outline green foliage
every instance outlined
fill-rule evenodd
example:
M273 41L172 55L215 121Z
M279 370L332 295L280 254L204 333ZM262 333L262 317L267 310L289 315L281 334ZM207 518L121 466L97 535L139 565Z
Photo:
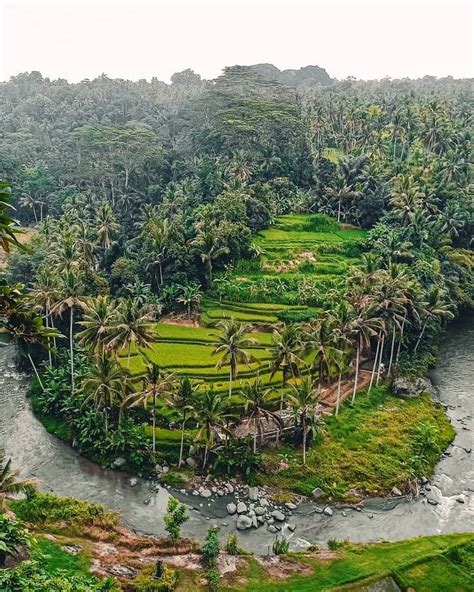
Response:
M272 547L273 551L275 555L280 555L288 553L289 549L289 543L288 539L285 538L287 537L281 536L282 537L277 536L274 541Z
M186 512L186 507L184 504L180 504L176 498L170 496L167 506L167 513L164 517L165 529L168 533L170 540L175 545L180 537L181 527L189 518Z
M207 533L202 546L201 551L205 561L208 566L213 566L215 565L220 552L220 545L218 535L218 528L214 527L210 527Z
M0 512L0 570L3 566L8 555L14 557L19 547L30 547L32 542L32 537L19 521Z
M157 578L156 573L149 575L147 571L151 571L151 568L144 573L141 574L133 580L133 589L137 592L173 592L176 588L179 582L180 572L172 569L171 567L163 563L160 568L161 575Z
M52 494L33 491L26 499L14 501L12 505L17 516L23 521L41 526L52 525L62 522L66 522L75 527L93 526L97 525L111 527L117 524L118 517L116 512L107 509L103 506L72 498L57 496Z
M233 533L229 533L229 534L226 540L225 547L225 551L230 555L239 555L242 553L242 549L240 548L238 536Z

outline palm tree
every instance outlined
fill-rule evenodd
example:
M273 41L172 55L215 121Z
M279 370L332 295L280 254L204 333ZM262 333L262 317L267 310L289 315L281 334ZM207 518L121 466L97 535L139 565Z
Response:
M21 493L27 493L38 484L38 480L33 478L22 480L17 480L18 470L11 467L11 459L6 460L3 454L0 451L0 514L3 513L10 515L13 513L9 510L9 501L15 496Z
M163 219L151 216L143 227L141 235L142 240L146 241L149 246L149 250L152 260L148 265L147 269L152 275L156 287L160 288L163 283L163 264L166 258L171 236L171 230L168 218Z
M416 352L426 331L428 324L431 320L440 322L444 320L449 320L455 317L452 310L452 306L447 300L445 292L437 286L433 286L427 294L427 299L421 303L421 314L424 319L420 333L414 348L414 352Z
M120 300L120 302L116 310L117 319L110 331L111 336L108 345L109 348L117 351L127 350L127 370L129 370L132 345L138 348L146 348L150 346L150 342L158 336L151 322L149 313L142 314L139 306L133 301L129 299Z
M109 412L116 407L119 409L119 426L121 422L121 407L127 394L127 382L126 378L127 374L121 366L110 356L103 352L100 356L97 357L88 374L81 384L80 391L85 394L83 406L92 401L96 411L103 411L105 418L105 427L107 433L108 425Z
M163 397L172 393L175 387L175 379L173 375L163 373L158 365L154 363L147 364L146 372L143 376L143 387L140 392L131 394L126 400L125 405L132 406L142 405L146 408L151 400L152 437L152 449L154 459L156 454L156 405L158 397Z
M115 231L119 228L119 224L117 223L111 206L106 202L104 202L100 205L96 220L97 228L97 236L99 244L102 248L107 249L112 245L113 235Z
M357 301L354 305L354 315L348 325L348 337L355 346L356 351L355 364L355 371L354 384L351 402L352 406L354 404L358 386L360 362L361 355L365 349L369 348L371 343L371 339L376 336L380 328L380 321L373 313L373 309L365 297Z
M41 306L44 311L45 326L48 328L50 323L53 330L54 326L53 318L51 314L51 308L57 297L57 282L52 270L43 267L37 274L35 283L32 292L34 300ZM52 367L51 345L49 342L48 351L49 365ZM56 343L54 338L54 346L56 349Z
M288 372L295 380L296 374L295 369L298 369L303 362L300 356L303 350L301 331L299 327L295 324L284 324L273 327L273 332L272 343L269 349L272 354L273 359L270 378L271 380L276 372L281 370L283 377L283 385L286 385L288 378ZM283 389L281 389L280 406L280 412L283 408Z
M191 318L191 313L193 309L198 306L202 298L202 295L199 284L188 284L183 286L181 290L181 296L178 297L178 301L186 307L187 313L188 318Z
M216 326L223 332L219 335L216 335L217 341L212 345L214 346L213 355L221 355L221 360L216 364L216 368L221 368L225 365L229 364L229 399L232 395L232 382L237 377L239 364L244 364L248 365L256 359L244 349L250 347L257 342L255 339L245 337L246 333L250 332L250 326L237 322L232 319L220 321Z
M277 429L277 433L282 430L283 424L281 417L276 413L267 408L272 405L271 393L271 389L263 389L260 379L257 378L252 385L250 382L243 390L242 394L244 398L244 409L250 423L253 423L254 427L253 449L256 453L257 445L257 438L260 438L260 446L263 441L262 426L263 422L274 423Z
M74 396L75 389L74 368L74 343L73 339L74 325L74 314L75 310L84 308L85 304L82 297L83 287L80 274L75 269L66 269L62 274L59 287L59 299L52 308L52 313L62 316L65 311L69 312L70 321L69 326L70 371L71 375L71 392Z
M305 376L298 386L292 385L292 392L288 394L290 405L298 418L302 429L303 449L303 465L306 465L307 435L309 431L314 427L316 414L316 408L319 398L319 392L315 390L311 379Z
M207 463L208 453L214 444L217 429L224 433L228 433L227 426L228 420L233 416L226 411L222 395L212 389L196 396L193 403L193 413L198 429L196 435L196 440L204 440L205 444L205 448L203 460L203 470Z
M80 345L95 354L100 355L107 349L111 336L112 330L117 319L115 302L108 296L101 295L87 302L85 309L83 320L78 323L84 329L77 334L77 338Z
M184 442L185 424L188 417L187 413L193 409L192 403L197 393L197 390L187 375L181 378L178 386L172 394L172 404L174 408L178 409L181 414L181 437L179 461L178 466L180 467L183 463Z
M207 270L207 277L208 287L211 287L213 276L213 264L216 259L230 251L226 243L225 236L216 225L200 222L196 224L197 234L195 238L191 240L190 244L195 247L201 258L202 262L206 264Z
M314 375L317 371L318 377L318 390L321 391L322 383L329 376L332 364L337 360L341 353L337 346L337 342L334 331L334 318L329 312L325 316L308 325L303 337L305 350L313 357L310 367L311 374Z
M341 300L334 309L332 315L334 322L334 338L337 349L339 353L335 358L335 362L338 369L338 381L336 407L335 415L337 416L339 411L342 376L347 360L347 349L351 347L351 323L354 317L354 309L348 302Z

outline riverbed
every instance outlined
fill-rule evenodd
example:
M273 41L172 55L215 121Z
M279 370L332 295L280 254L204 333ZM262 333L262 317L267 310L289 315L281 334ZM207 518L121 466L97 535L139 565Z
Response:
M291 524L297 527L293 533L285 526L282 533L290 537L293 549L303 548L314 543L324 544L330 539L347 539L353 542L373 542L383 540L398 540L423 535L474 531L474 314L453 323L443 343L440 361L430 377L436 386L440 402L447 406L447 412L456 431L455 440L438 464L429 484L427 495L409 499L399 498L367 500L362 511L333 507L333 516L317 513L315 503L305 502L291 515ZM43 490L99 503L118 510L127 526L151 534L163 534L163 517L170 492L165 487L150 493L149 482L140 479L137 486L131 488L128 476L118 471L103 469L79 455L71 448L47 432L33 414L26 396L29 378L17 372L13 362L14 350L12 346L0 347L0 447L20 470L23 477L37 476ZM183 528L183 535L201 540L212 523L218 525L222 536L235 531L235 518L226 515L225 506L231 500L224 497L214 501L171 492L189 505L190 519ZM275 535L263 527L239 533L242 546L252 551L262 553L272 544Z

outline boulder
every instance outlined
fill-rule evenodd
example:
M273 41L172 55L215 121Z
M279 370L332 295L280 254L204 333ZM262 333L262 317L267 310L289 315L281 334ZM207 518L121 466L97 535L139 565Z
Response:
M285 502L285 507L290 510L292 511L297 509L297 505L291 502L287 502L286 504Z
M333 514L333 509L328 506L324 508L323 512L328 516L332 516Z
M232 484L228 483L226 487L229 494L233 494L235 490Z
M209 498L213 495L212 494L211 490L207 489L204 489L200 492L200 496L204 498Z
M290 524L287 524L287 528L292 532L294 532L296 528L296 525L292 524L288 523Z
M392 385L392 392L397 396L403 398L414 398L419 396L426 391L432 394L436 391L433 386L427 379L418 379L414 380L404 377L400 377L393 380Z
M191 457L188 457L186 460L186 462L187 466L191 468L195 468L197 467L197 463L195 459Z
M402 496L402 494L401 490L396 487L393 487L391 491L391 495L394 496Z
M279 510L274 510L271 514L271 515L275 520L280 521L284 521L285 519L285 514Z
M237 505L237 512L238 514L242 514L246 513L248 509L246 504L243 502L239 501Z
M268 531L272 533L274 533L278 532L278 528L272 524L268 526Z
M224 491L220 489L217 490L217 495L220 497L224 496Z
M319 487L316 487L312 492L311 494L313 498L317 499L324 495L324 491Z
M129 483L130 487L134 487L138 485L138 479L135 477L133 477L129 479Z
M230 503L226 505L226 507L228 514L233 515L237 512L237 507L235 503Z
M250 487L249 489L248 496L250 500L254 502L259 500L259 491L257 487Z
M237 519L236 528L239 530L246 530L252 527L253 523L252 519L247 516L243 514L240 514Z
M268 507L270 505L268 501L264 498L262 498L259 503L260 503L260 506L264 508Z
M263 507L259 506L257 506L254 511L257 516L263 516L265 513L265 509Z

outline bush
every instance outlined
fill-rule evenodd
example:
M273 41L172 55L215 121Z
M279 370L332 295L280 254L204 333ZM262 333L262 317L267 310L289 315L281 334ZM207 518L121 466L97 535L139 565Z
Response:
M216 563L220 550L220 545L218 535L218 527L210 527L203 543L201 551L205 561L208 566L213 567Z
M59 496L52 494L33 491L26 499L13 502L12 506L18 517L25 522L41 525L52 524L65 521L69 525L82 526L112 526L118 523L118 516L116 512L107 509L103 506L72 498Z
M15 556L18 547L30 547L32 539L28 531L23 527L19 521L13 518L9 518L4 514L0 514L0 569L4 566L7 556Z
M226 552L230 555L238 555L242 553L242 550L239 545L239 541L237 535L232 533L230 533L227 538L225 548Z
M288 310L277 313L278 320L285 323L302 323L312 321L315 317L315 312L308 310Z
M134 590L137 592L172 592L177 586L179 579L179 572L172 569L167 565L161 562L159 570L161 575L157 574L158 570L156 567L154 575L143 574L137 577L133 582Z
M170 472L163 474L160 478L160 484L175 487L177 487L185 485L187 481L180 473L172 471L168 471Z
M186 513L186 507L184 504L180 504L176 498L170 497L167 507L167 513L164 518L165 526L165 530L168 532L170 540L175 545L180 536L181 526L190 518Z

